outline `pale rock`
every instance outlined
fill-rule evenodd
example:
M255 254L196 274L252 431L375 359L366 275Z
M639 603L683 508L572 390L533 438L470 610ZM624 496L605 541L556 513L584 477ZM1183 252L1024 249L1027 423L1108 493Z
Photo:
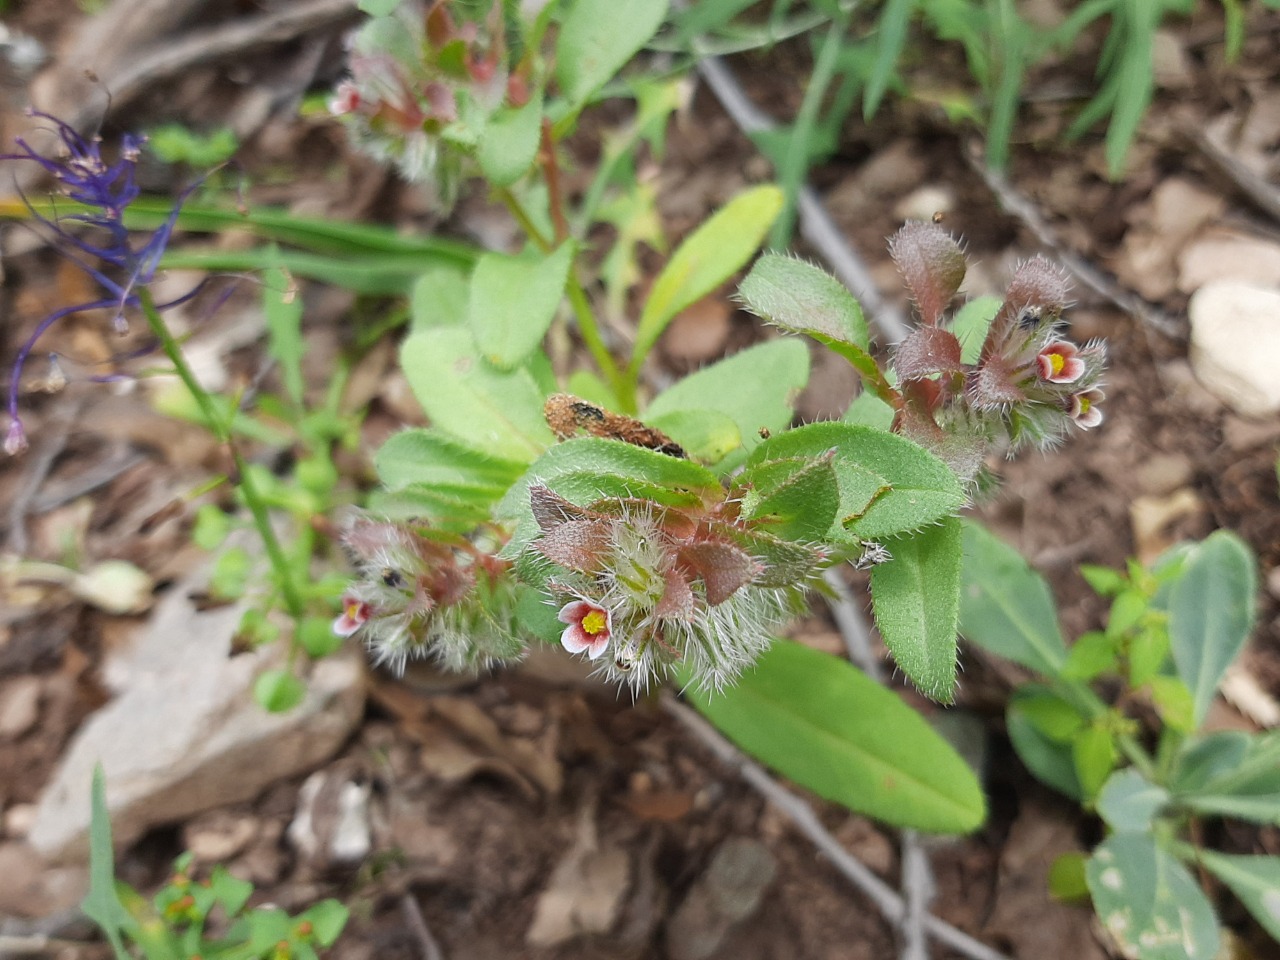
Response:
M534 916L525 938L529 946L545 948L561 945L580 936L602 935L610 931L618 918L631 882L631 863L626 851L617 847L599 845L593 811L584 809L578 825L576 840L555 867L535 906Z
M1212 393L1240 414L1247 416L1263 416L1280 411L1280 290L1233 282L1214 282L1199 289L1191 299L1188 309L1191 331L1191 362L1197 378ZM1280 276L1279 259L1274 277Z
M1136 554L1143 564L1153 562L1178 539L1167 534L1168 529L1182 519L1195 515L1203 511L1204 505L1194 491L1188 488L1182 488L1164 496L1140 496L1134 499L1130 506L1130 515Z
M3 836L12 839L24 839L30 831L34 821L36 808L34 804L24 803L19 803L11 806L4 811L3 818Z
M1189 483L1193 475L1193 467L1189 457L1180 453L1153 453L1134 467L1134 475L1138 489L1145 494L1155 496L1167 495Z
M947 187L939 185L926 185L911 191L896 204L893 211L895 218L905 221L910 220L929 221L937 214L951 214L955 208L955 199L953 191Z
M729 932L756 911L776 872L776 861L769 849L757 840L746 838L733 838L724 842L716 851L706 870L697 878L667 925L666 936L669 957L673 960L706 960L716 954Z
M1207 285L1233 280L1265 287L1274 285L1280 274L1280 243L1232 231L1214 230L1195 240L1185 247L1178 259L1179 275L1178 285L1183 292L1192 293Z
M183 845L193 856L198 864L223 864L242 853L257 837L259 832L259 823L256 817L223 810L213 810L188 821L182 829Z
M29 676L21 676L0 687L0 739L16 739L24 734L34 726L38 718L41 683L37 677Z
M198 611L187 597L195 582L188 582L165 595L133 645L109 661L103 676L120 695L87 720L71 743L40 800L29 841L49 861L81 860L86 856L92 771L100 762L105 770L107 804L117 844L128 845L153 826L181 821L203 811L251 799L265 787L313 768L335 753L361 719L365 694L361 662L350 657L332 657L316 664L306 679L307 693L302 703L288 713L269 714L252 699L254 679L279 656L271 649L231 656L231 642L243 612L239 605Z
M312 866L321 869L359 864L372 851L372 838L369 805L371 790L370 784L360 782L348 771L340 766L314 772L303 784L298 796L296 813L286 832L290 842Z

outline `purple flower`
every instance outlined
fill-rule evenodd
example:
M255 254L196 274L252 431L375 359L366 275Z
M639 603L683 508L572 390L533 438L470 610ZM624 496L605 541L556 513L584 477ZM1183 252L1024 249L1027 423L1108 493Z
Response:
M127 329L125 310L140 306L139 288L151 282L170 237L183 202L199 183L185 189L163 224L139 242L124 225L125 210L141 194L134 175L144 137L124 135L115 162L104 160L98 137L87 139L63 121L44 113L30 110L29 114L51 124L61 140L62 155L54 159L39 154L23 138L15 138L20 152L0 155L0 160L22 160L37 163L57 181L64 196L88 209L49 219L27 204L34 218L50 230L60 251L101 286L104 296L57 309L43 319L17 353L12 369L8 395L9 425L4 444L5 452L16 455L28 446L18 409L18 397L21 372L36 343L50 327L66 316L93 309L115 309L114 325L121 334ZM197 294L199 286L173 301L155 306L160 311L186 301Z

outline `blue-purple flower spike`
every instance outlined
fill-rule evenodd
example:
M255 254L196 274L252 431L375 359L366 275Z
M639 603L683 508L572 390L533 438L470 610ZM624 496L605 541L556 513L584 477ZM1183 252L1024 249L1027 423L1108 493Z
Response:
M12 368L7 403L10 420L3 447L8 455L21 453L28 445L17 407L21 372L36 343L53 324L67 316L84 311L115 307L114 325L121 332L126 331L125 309L139 307L138 289L150 283L173 230L183 203L199 182L182 192L164 223L137 245L124 224L125 210L141 194L134 175L144 137L124 135L116 162L103 160L99 138L86 139L66 123L43 112L29 111L29 115L51 123L60 140L63 156L49 159L34 150L23 138L15 138L21 153L0 155L0 160L25 160L37 163L58 182L66 198L89 208L85 211L49 219L26 203L33 217L51 231L60 251L101 286L108 296L61 308L46 316L19 350ZM106 235L84 238L71 231L76 227L96 228ZM169 308L193 297L198 289L156 309Z

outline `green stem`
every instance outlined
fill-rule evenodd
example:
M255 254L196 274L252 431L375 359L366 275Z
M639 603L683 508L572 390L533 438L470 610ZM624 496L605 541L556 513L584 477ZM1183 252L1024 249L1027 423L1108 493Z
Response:
M566 292L575 316L583 341L598 367L619 398L625 405L621 372L605 344L583 287L577 276L576 269L571 267L566 286ZM544 235L528 215L519 201L508 188L500 188L497 192L500 199L528 237L543 253L550 253L555 247L553 240Z
M231 433L230 421L221 416L210 394L202 388L185 359L180 346L157 309L149 290L144 288L139 291L140 305L149 325L178 376L194 399L216 440L228 448L236 468L237 484L248 507L282 591L288 613L296 621L304 616L305 606L292 578L288 561L271 525L266 504Z

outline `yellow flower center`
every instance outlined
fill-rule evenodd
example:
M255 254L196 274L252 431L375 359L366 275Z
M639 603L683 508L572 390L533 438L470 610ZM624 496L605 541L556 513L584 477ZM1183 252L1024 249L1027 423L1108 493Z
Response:
M597 610L592 610L581 619L580 624L583 631L589 635L595 636L603 632L607 629L607 619L604 612Z

